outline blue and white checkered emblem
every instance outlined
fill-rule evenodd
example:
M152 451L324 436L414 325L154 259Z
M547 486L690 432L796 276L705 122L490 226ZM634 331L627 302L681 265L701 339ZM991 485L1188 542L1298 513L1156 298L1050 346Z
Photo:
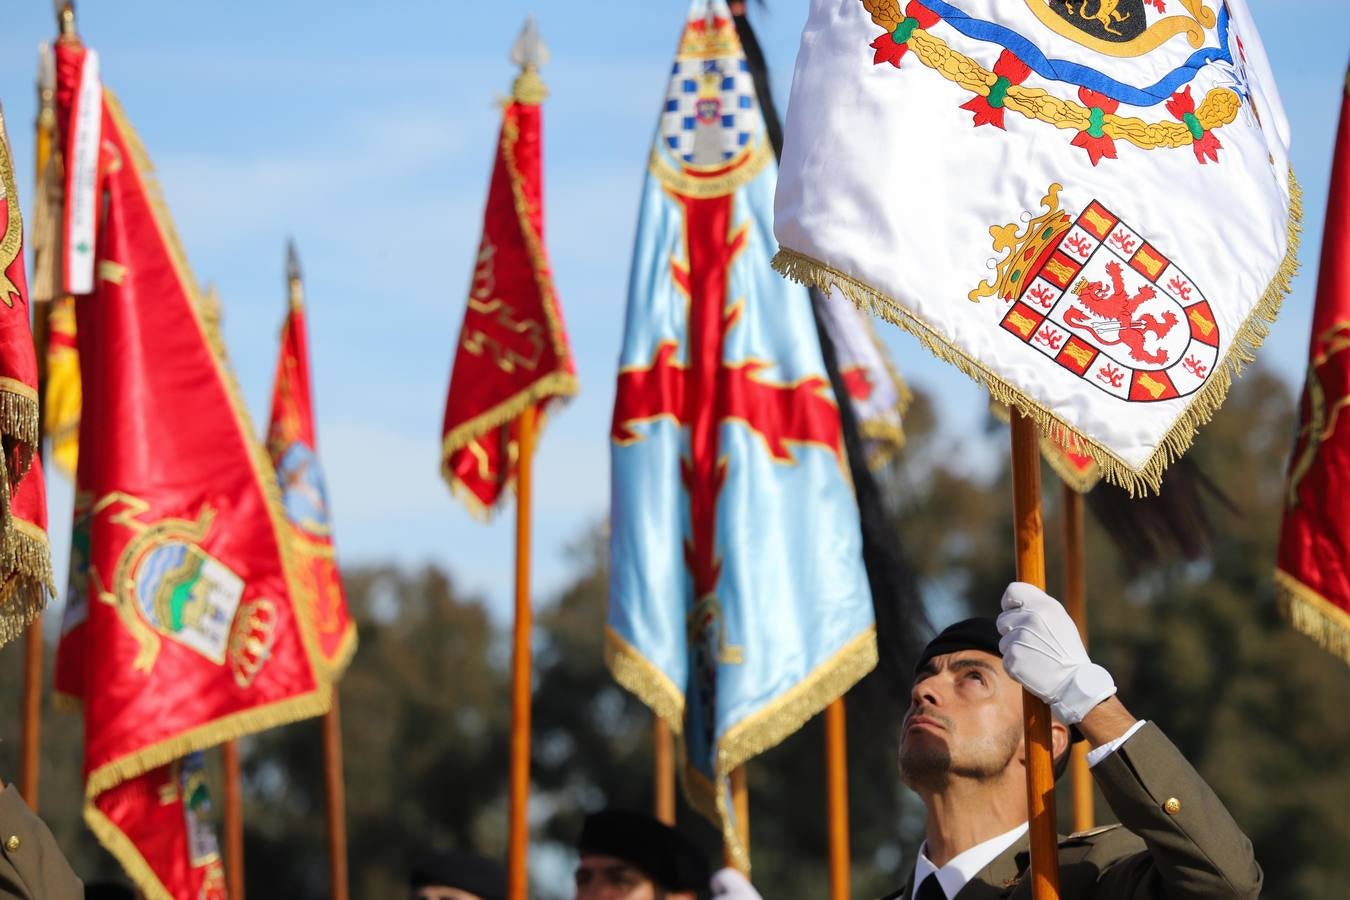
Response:
M762 126L754 94L754 84L744 57L736 56L713 59L678 59L674 65L660 125L662 143L671 155L690 165L718 165L729 161L750 144Z

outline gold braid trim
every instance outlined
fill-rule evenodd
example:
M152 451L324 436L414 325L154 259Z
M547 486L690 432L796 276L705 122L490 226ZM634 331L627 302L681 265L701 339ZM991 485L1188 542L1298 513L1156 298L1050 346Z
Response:
M316 690L270 704L242 710L219 718L142 748L106 763L89 773L85 786L85 796L88 805L103 791L192 753L244 736L326 713L330 706L331 685L321 679Z
M915 28L906 42L921 62L961 88L982 97L987 97L1000 76L965 55L953 50L946 42L921 28ZM1010 84L1006 89L1004 107L1027 117L1065 129L1084 132L1091 125L1091 110L1083 105L1056 97L1043 89ZM1111 138L1124 140L1142 149L1183 147L1194 143L1194 137L1183 121L1148 122L1139 118L1103 113L1102 132ZM1241 99L1233 90L1213 87L1197 105L1193 115L1206 132L1234 122L1241 106ZM875 23L890 34L906 18L895 0L861 0Z
M1079 470L1065 459L1065 449L1049 436L1042 434L1040 441L1040 450L1044 461L1064 483L1080 494L1085 494L1091 491L1102 478L1100 468L1095 463L1092 469L1086 472ZM1011 414L1009 406L991 401L989 408L993 416L1005 424L1010 424Z
M131 839L91 802L86 802L83 812L84 820L99 841L114 857L132 881L147 900L174 900L172 893L167 889Z
M0 646L16 638L33 622L46 606L49 598L55 594L50 550L46 533L36 526L21 519L13 519L6 530L0 551L0 567L9 574L0 591Z
M682 691L667 675L654 665L636 648L607 625L604 631L604 645L605 662L616 682L635 696L668 724L673 735L679 737L683 732L684 698Z
M984 363L952 345L947 338L905 306L870 285L816 259L783 246L773 259L773 267L786 278L827 291L833 286L863 310L883 318L914 335L927 350L986 388L995 402L1015 407L1036 423L1041 432L1066 443L1095 460L1107 480L1125 489L1133 497L1150 491L1158 494L1164 469L1187 451L1198 428L1208 422L1224 401L1232 381L1253 358L1268 333L1297 270L1302 216L1301 190L1291 170L1289 177L1290 203L1287 225L1287 251L1266 289L1239 328L1226 355L1214 369L1208 382L1199 389L1144 465L1136 468L1062 419L990 370Z
M1287 572L1277 568L1274 575L1278 602L1281 613L1295 630L1309 637L1325 650L1350 665L1350 613L1334 604Z
M254 476L254 482L262 493L282 566L290 609L298 624L307 659L320 687L310 694L294 698L301 703L308 697L322 697L322 707L306 715L320 715L327 711L328 699L315 625L305 604L299 602L289 523L284 516L279 483L273 466L263 445L257 438L234 373L224 356L223 343L216 325L207 315L207 307L193 275L146 150L137 133L128 121L116 96L105 87L103 93L105 111L124 140L132 159L135 174L146 196L157 231L175 268L179 283L188 301L187 305L207 348L245 448Z

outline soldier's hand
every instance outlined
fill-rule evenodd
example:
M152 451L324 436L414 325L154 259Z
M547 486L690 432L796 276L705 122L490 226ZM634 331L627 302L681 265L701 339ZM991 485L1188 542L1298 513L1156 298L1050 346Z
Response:
M761 896L748 880L738 871L732 868L725 868L714 874L711 880L712 900L762 900Z
M1076 626L1059 602L1032 585L1013 581L1002 598L1002 613L997 620L1004 666L1009 675L1050 706L1055 715L1068 724L1077 724L1096 706L1116 693L1116 685L1106 670L1089 659Z

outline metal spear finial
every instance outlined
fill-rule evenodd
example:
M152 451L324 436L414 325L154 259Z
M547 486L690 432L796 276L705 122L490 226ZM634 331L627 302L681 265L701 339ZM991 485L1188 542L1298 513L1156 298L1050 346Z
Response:
M42 41L39 45L39 56L37 78L37 85L40 97L46 98L54 91L55 83L55 69L54 58L50 42Z
M539 68L548 62L549 52L539 35L538 29L533 16L527 16L522 29L512 47L510 59L521 68L521 73L517 78L513 86L513 97L518 102L535 105L541 104L547 96L547 90L539 75Z
M288 281L293 281L300 280L302 276L301 269L295 244L293 238L287 238L286 265L286 274Z

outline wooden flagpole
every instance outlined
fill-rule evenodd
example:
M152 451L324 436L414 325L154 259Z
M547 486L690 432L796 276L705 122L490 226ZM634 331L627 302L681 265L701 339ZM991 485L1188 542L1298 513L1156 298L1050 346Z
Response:
M654 780L653 813L657 820L674 827L676 819L675 796L675 772L672 736L670 726L660 716L654 715L652 732Z
M829 836L829 862L830 900L849 900L851 894L849 830L848 783L846 752L846 710L843 698L839 697L830 703L825 714L826 737L827 801Z
M748 791L745 765L743 764L731 771L730 778L733 811L735 815L737 833L748 858L750 845L750 833ZM738 867L731 854L729 847L724 847L724 857L727 867ZM749 875L748 871L743 873Z
M1033 900L1059 900L1059 879L1050 710L1044 702L1024 690L1024 725L1027 765L1027 783L1032 889ZM1014 408L1011 418L1013 510L1017 579L1043 589L1045 585L1044 536L1041 498L1039 432L1033 421Z
M1084 540L1084 499L1080 493L1064 482L1062 486L1063 508L1063 529L1065 560L1065 601L1067 610L1077 626L1085 646L1087 645L1085 545ZM1071 747L1070 768L1074 831L1085 831L1095 826L1093 783L1087 763L1087 744L1080 742Z
M519 422L516 487L517 501L515 589L515 616L513 638L512 681L512 727L510 751L508 866L508 900L527 900L528 805L530 774L531 698L531 647L532 613L529 584L531 519L532 471L537 422L535 406L530 406L522 413Z
M331 900L345 900L349 897L344 773L338 687L333 683L330 708L323 718L323 747L325 798ZM304 304L302 275L295 244L288 240L286 256L286 277L288 289L288 315Z
M21 733L19 790L29 807L36 812L39 807L40 742L44 644L40 614L29 626L25 635L25 652L21 717ZM51 67L50 48L44 44L40 54L38 85L39 112L35 124L35 155L36 171L34 206L36 202L36 192L44 190L44 175L52 154L55 124L53 71ZM38 375L38 451L45 468L47 457L44 436L49 303L34 307L33 333ZM44 249L48 254L56 249L48 247Z
M237 741L231 740L221 745L225 784L223 809L225 854L225 874L227 893L231 900L244 900L243 822L240 777L240 764Z
M323 720L323 746L325 777L325 788L331 900L348 900L349 893L348 878L347 839L345 812L345 790L338 690L335 683L332 688L331 705Z

